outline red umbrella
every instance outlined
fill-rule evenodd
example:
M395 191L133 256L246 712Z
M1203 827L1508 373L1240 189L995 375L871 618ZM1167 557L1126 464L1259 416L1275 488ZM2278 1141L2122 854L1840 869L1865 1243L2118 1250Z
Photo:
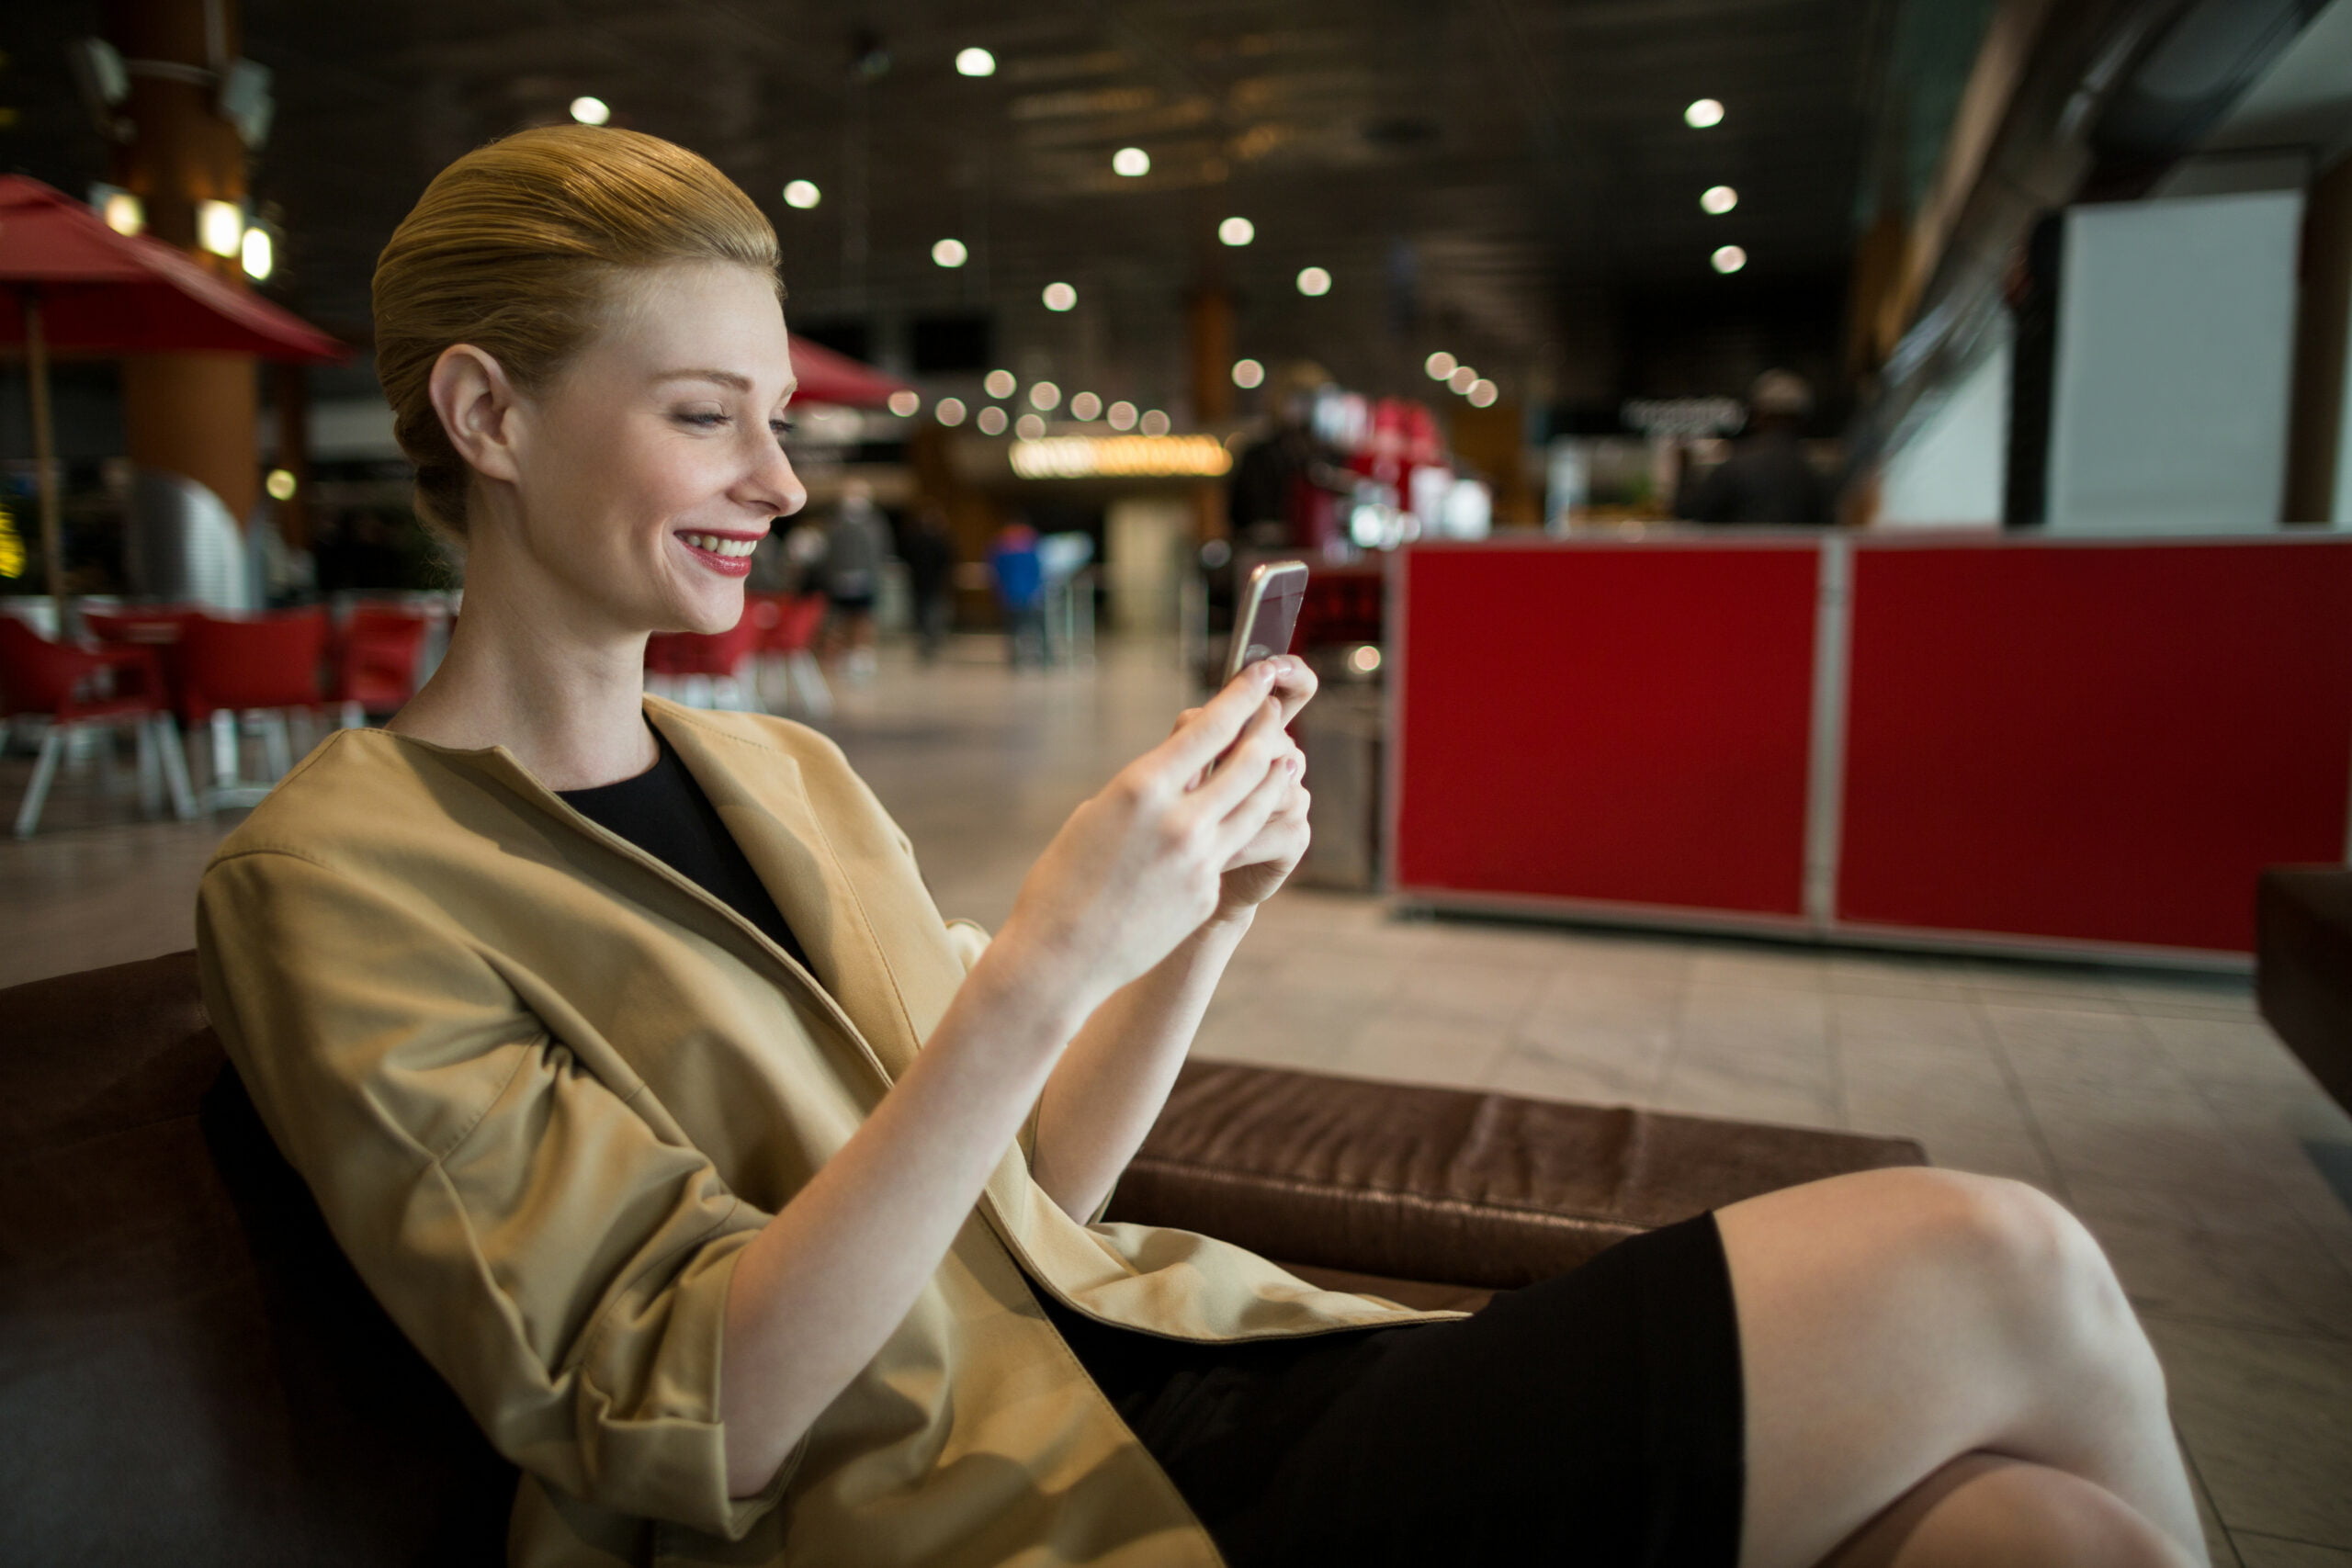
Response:
M844 355L794 333L790 339L790 355L798 387L795 396L797 401L858 407L882 407L895 391L910 389L907 385Z
M0 345L24 345L31 390L43 538L51 594L62 612L63 601L47 359L51 349L100 353L228 352L293 361L338 360L346 353L336 341L257 295L209 273L187 256L160 241L116 233L85 205L34 179L0 175L0 288L14 295L18 310L0 313Z

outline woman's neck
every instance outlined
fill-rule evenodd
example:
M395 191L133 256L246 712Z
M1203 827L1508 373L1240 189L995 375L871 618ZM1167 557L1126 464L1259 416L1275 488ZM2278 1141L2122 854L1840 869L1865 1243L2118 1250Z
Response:
M544 571L502 571L496 551L484 551L468 560L467 594L446 656L431 680L387 727L395 732L464 750L503 746L537 779L553 790L589 788L635 776L654 765L660 753L642 712L645 632L596 628L585 607L560 603Z

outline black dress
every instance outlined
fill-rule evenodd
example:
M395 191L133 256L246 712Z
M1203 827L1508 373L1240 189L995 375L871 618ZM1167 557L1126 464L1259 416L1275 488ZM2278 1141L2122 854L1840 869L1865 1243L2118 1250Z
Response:
M1734 1568L1744 1494L1744 1404L1736 1321L1728 1270L1712 1214L1622 1242L1576 1271L1499 1297L1469 1320L1227 1346L1198 1345L1100 1324L1035 1291L1045 1312L1136 1437L1161 1465L1234 1568L1287 1568L1331 1561L1370 1565L1579 1563ZM635 779L561 795L575 809L654 854L730 905L797 958L802 953L775 902L675 752L662 739L656 767Z

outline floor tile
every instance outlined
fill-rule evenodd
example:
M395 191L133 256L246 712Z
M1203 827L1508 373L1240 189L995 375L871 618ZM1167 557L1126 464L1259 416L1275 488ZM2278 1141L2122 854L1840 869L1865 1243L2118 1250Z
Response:
M2104 1246L2136 1307L2175 1318L2352 1340L2352 1269L2326 1249L2314 1247L2307 1229L2292 1213L2192 1193L2159 1192L2077 1175L2069 1184L2069 1203Z
M2242 1530L2233 1537L2242 1568L2352 1568L2352 1548L2329 1547Z
M2352 1548L2352 1343L2177 1321L2151 1314L2144 1318L2165 1369L2175 1416L2226 1527L2323 1545Z

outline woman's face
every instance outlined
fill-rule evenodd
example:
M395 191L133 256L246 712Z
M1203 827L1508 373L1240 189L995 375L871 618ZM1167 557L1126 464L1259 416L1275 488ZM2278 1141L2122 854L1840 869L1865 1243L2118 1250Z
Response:
M729 264L686 264L630 278L602 329L539 396L517 401L518 545L562 590L552 597L582 630L721 632L741 619L751 551L776 517L797 512L807 497L781 447L786 409L795 388L785 323L772 279Z

